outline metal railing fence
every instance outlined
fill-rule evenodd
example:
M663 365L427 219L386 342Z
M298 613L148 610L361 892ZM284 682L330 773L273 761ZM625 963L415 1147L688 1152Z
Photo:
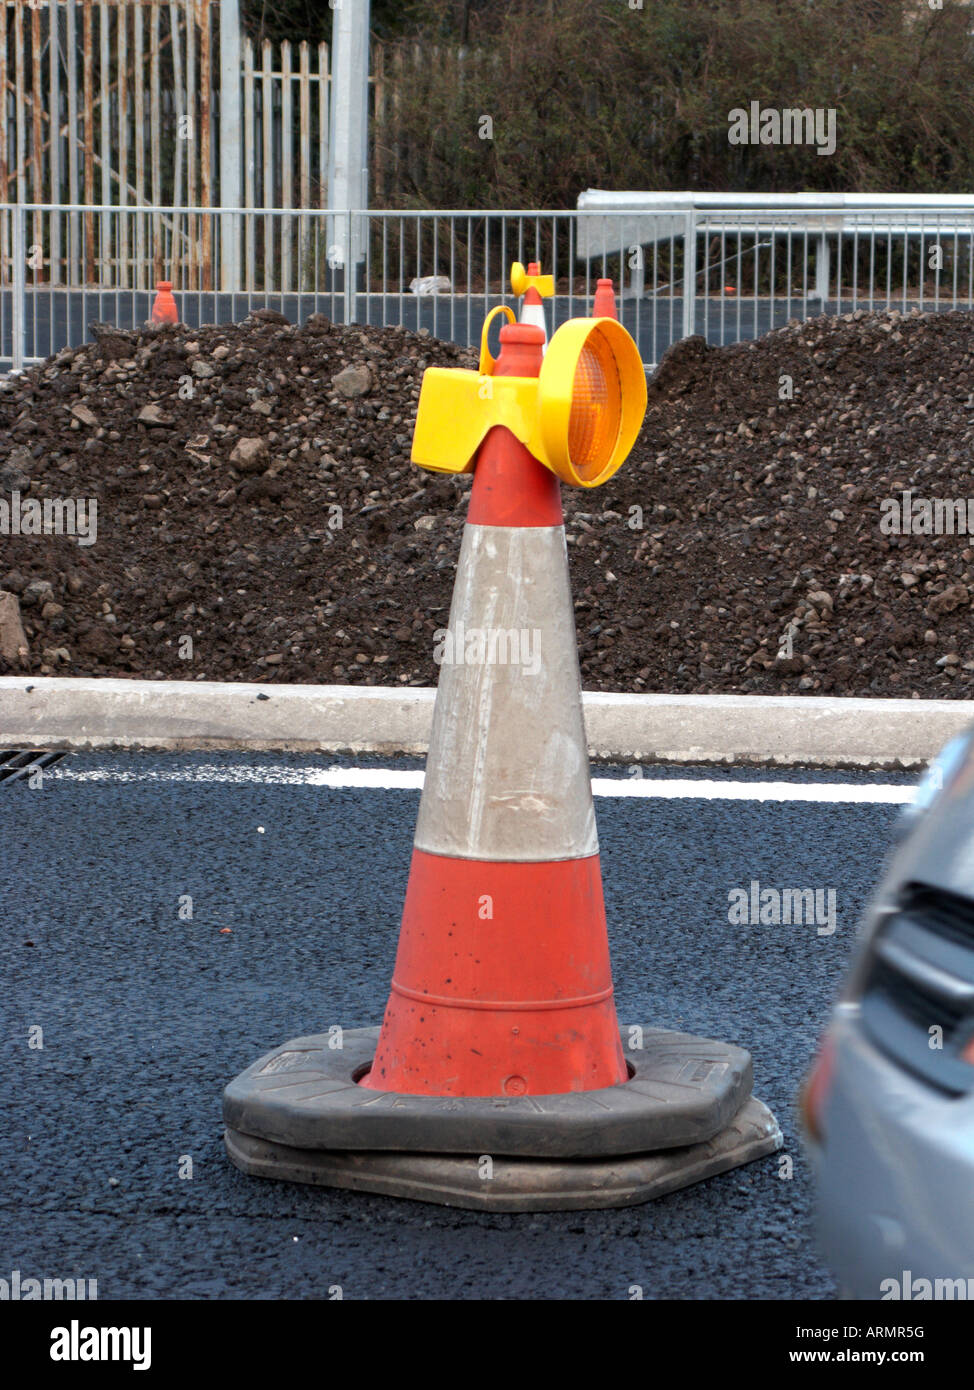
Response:
M0 207L0 369L21 367L86 340L92 319L132 329L148 319L157 281L171 279L182 319L190 325L239 321L257 306L274 307L295 323L318 311L339 322L412 328L473 347L488 309L513 301L508 279L511 262L537 260L555 277L556 293L548 311L551 327L590 310L598 277L609 276L616 282L622 319L638 343L645 365L653 367L670 343L697 332L716 344L756 337L794 318L866 308L974 308L974 198L969 207L848 209L655 207L638 213L593 211L336 211L312 209L17 204ZM229 254L242 269L229 289L220 258Z

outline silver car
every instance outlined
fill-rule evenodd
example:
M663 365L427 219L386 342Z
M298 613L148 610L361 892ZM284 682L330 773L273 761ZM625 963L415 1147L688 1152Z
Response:
M974 1299L974 729L954 739L931 765L904 820L902 836L866 918L861 946L799 1103L819 1178L819 1241L847 1296L869 1299Z

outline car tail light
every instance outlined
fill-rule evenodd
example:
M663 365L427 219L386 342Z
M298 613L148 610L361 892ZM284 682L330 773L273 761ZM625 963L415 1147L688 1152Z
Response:
M822 1120L824 1106L832 1084L835 1064L835 1047L830 1035L826 1034L822 1040L816 1060L799 1096L799 1109L802 1121L810 1137L818 1144L824 1143L824 1131Z

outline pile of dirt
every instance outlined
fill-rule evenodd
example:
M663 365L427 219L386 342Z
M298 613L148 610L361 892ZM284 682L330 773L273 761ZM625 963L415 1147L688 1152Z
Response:
M17 594L26 642L0 644L0 672L44 674L426 685L436 681L433 633L446 622L469 481L431 476L408 462L421 375L427 365L475 365L468 351L406 330L335 326L318 314L296 328L272 311L258 311L244 325L121 331L101 324L89 345L64 351L0 389L0 521L16 499L22 523L30 500L96 499L98 538L0 534L0 590ZM564 490L583 681L589 689L971 697L974 679L967 638L974 584L974 540L962 534L889 534L892 501L967 498L974 433L974 314L857 314L791 324L757 342L718 349L691 338L669 351L651 383L646 421L633 455L611 482L593 493Z

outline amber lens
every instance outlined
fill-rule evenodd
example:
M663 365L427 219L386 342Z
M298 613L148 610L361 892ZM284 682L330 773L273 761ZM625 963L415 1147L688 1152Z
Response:
M812 1069L799 1092L799 1110L804 1124L811 1138L819 1145L824 1143L824 1134L822 1122L822 1112L832 1084L835 1067L835 1047L830 1036L826 1033Z
M604 335L596 331L588 337L579 356L574 377L568 432L568 450L570 462L580 477L587 480L597 476L607 464L617 443L621 422L621 384L615 356Z

